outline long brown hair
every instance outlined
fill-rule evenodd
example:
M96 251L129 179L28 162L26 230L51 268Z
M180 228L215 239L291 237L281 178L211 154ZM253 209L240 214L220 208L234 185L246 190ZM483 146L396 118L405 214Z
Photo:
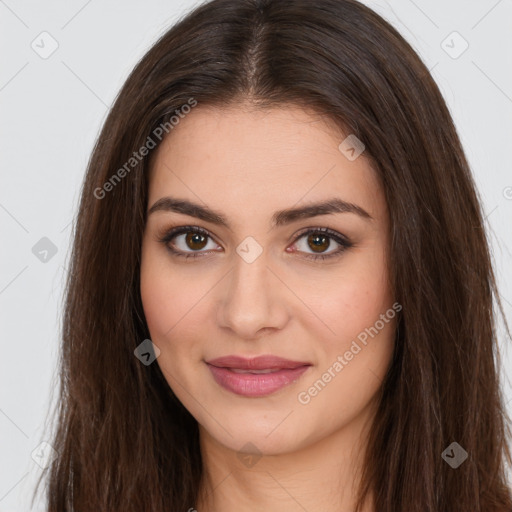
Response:
M142 308L139 284L140 253L147 205L147 176L151 157L131 159L157 133L173 131L172 115L190 103L220 107L248 99L261 109L292 104L314 109L363 141L385 192L391 223L391 275L396 299L402 306L393 360L381 389L380 405L371 434L359 497L361 506L372 491L378 512L503 512L512 510L511 492L506 482L506 464L511 462L509 424L499 386L499 359L495 323L496 303L502 315L479 199L471 173L447 107L426 66L397 31L374 12L353 0L214 0L196 8L160 38L136 66L119 93L98 138L84 180L68 274L62 334L59 400L54 412L58 419L49 442L58 453L48 470L47 500L49 512L80 511L187 511L196 504L202 471L197 422L172 393L157 363L146 366L134 356L134 349L149 336ZM455 441L468 453L468 458L455 470L441 455Z

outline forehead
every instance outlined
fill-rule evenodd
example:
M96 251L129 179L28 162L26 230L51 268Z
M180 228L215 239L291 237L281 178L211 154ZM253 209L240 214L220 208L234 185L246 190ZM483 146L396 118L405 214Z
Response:
M242 105L222 109L198 105L177 124L157 149L150 173L148 207L165 195L179 196L205 203L232 214L244 212L259 213L288 207L301 202L319 201L336 196L346 201L364 204L371 215L377 218L385 207L378 180L369 160L363 155L351 162L337 147L347 137L331 120L296 106L290 106L261 110Z
M175 158L194 157L193 153L202 159L212 156L221 156L235 164L239 162L246 166L249 155L257 154L261 158L271 161L278 157L283 161L293 161L294 157L306 152L330 151L343 139L343 134L332 120L311 110L307 110L295 105L289 105L278 108L266 109L257 108L248 103L241 103L226 107L198 106L182 117L166 137L158 149L157 161L171 150Z

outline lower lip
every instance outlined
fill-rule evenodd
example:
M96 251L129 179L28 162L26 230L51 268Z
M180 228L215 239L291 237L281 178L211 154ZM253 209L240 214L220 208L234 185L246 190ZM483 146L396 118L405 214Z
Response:
M303 366L292 369L282 369L275 372L262 374L244 373L236 373L227 368L216 367L207 363L210 370L216 382L226 389L236 394L249 397L259 397L268 395L277 391L297 380L310 366Z

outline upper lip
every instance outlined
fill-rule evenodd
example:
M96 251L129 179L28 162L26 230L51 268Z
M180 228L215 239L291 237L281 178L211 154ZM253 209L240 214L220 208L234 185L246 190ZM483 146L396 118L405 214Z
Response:
M312 363L294 361L271 355L264 355L253 358L246 358L234 355L230 355L228 356L222 357L206 361L209 364L218 367L252 370L275 369L291 369L303 366L309 365Z

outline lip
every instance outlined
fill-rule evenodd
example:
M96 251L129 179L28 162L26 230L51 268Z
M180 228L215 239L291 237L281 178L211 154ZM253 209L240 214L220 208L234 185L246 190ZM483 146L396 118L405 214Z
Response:
M273 393L298 380L311 365L310 363L293 361L273 356L261 356L251 359L235 356L229 356L211 360L206 362L216 382L225 389L238 395L249 397L262 397ZM267 373L248 373L252 371L273 370Z
M271 355L264 355L253 358L246 358L234 355L230 355L228 356L222 357L206 361L206 363L216 367L231 368L246 370L282 369L293 369L302 366L309 365L312 363L304 362L294 361Z

